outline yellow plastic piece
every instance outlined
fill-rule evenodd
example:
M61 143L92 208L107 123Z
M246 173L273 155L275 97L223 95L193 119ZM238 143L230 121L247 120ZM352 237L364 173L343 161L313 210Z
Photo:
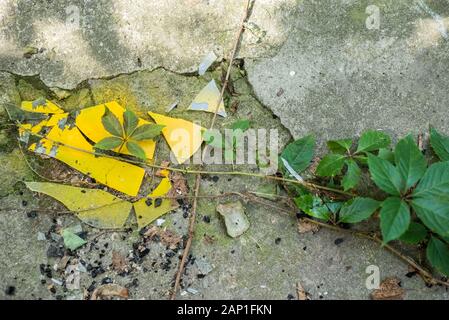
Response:
M134 203L134 207L137 219L139 229L143 228L164 214L172 210L177 207L172 205L172 201L169 199L161 199L160 205L156 207L156 198L164 196L168 193L172 186L169 178L163 178L160 183L151 194L148 195L147 198L142 199ZM150 197L151 203L150 205L146 204L149 203L148 199Z
M27 187L33 191L43 193L52 197L64 204L69 210L74 212L79 219L85 223L97 228L108 229L123 228L129 215L132 205L130 202L118 198L102 190L82 188L59 184L43 182L26 182Z
M64 113L64 111L51 101L42 99L42 101L38 100L32 101L22 101L21 108L23 110L29 112L40 113L53 114Z
M92 145L88 143L76 127L61 129L55 125L48 134L46 139L41 139L38 145L34 144L29 147L31 151L48 155L61 161L81 172L93 178L98 182L131 196L137 196L139 190L145 173L143 168L111 158L92 155L94 151ZM54 143L59 142L60 144Z
M79 114L76 118L76 125L89 139L96 143L105 138L112 135L108 132L107 132L102 123L101 119L105 112L105 105L117 117L123 126L123 112L126 110L116 102L112 101L107 103L87 108L81 110ZM155 150L155 141L151 140L145 140L136 142L142 147L145 152L147 159L153 159ZM139 117L138 127L144 124L149 124L149 122ZM128 155L132 155L125 146L124 146L120 152ZM113 150L119 153L119 147Z
M217 103L220 97L220 92L215 82L215 80L211 80L198 94L190 105L188 109L198 111L204 111L214 113L217 106ZM221 99L218 109L217 114L223 117L227 116L224 105L223 99Z
M154 120L158 124L166 126L162 130L163 135L176 158L178 163L181 164L188 160L201 146L203 140L202 135L202 131L207 130L199 125L182 119L172 118L151 112L147 112Z

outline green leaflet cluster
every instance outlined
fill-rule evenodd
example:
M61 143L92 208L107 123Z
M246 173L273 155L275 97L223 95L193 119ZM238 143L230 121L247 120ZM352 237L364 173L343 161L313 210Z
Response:
M154 138L159 135L164 126L155 124L145 124L138 126L139 119L135 113L129 110L124 111L123 116L123 127L122 125L117 117L106 107L105 112L101 120L104 127L112 136L111 137L107 137L95 144L95 148L106 150L113 150L117 148L120 150L124 145L129 150L131 154L143 160L146 160L146 156L144 151L137 141L149 140Z
M353 224L369 219L376 211L380 215L380 229L384 243L397 240L410 244L426 244L427 259L434 268L449 277L449 137L443 135L431 128L430 137L430 145L438 159L426 159L411 135L402 139L391 149L391 138L383 132L371 130L363 133L357 143L351 139L346 139L331 141L327 144L330 152L321 159L315 171L316 178L327 182L334 188L344 191L354 190L359 183L363 170L367 171L372 181L385 195L382 200L355 196L346 201L333 201L324 196L319 196L302 187L294 187L296 205L303 213L322 220ZM289 178L303 179L300 175L310 165L314 151L314 139L310 135L293 142L286 147L280 156L282 173Z

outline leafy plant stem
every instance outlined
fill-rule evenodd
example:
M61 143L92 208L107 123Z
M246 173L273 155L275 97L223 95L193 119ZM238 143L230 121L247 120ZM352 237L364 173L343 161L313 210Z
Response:
M323 186L305 181L303 182L294 179L290 179L276 176L269 176L261 174L238 171L217 171L195 170L184 168L177 168L169 167L153 164L143 160L126 159L121 157L82 149L58 142L37 133L31 132L31 130L23 129L25 131L40 138L45 139L56 144L63 145L68 148L78 151L99 156L110 158L138 165L142 165L150 168L165 169L175 172L179 172L185 174L217 175L226 175L247 176L276 181L301 185L311 189L317 189L331 192L349 197L354 197L354 194L339 189Z

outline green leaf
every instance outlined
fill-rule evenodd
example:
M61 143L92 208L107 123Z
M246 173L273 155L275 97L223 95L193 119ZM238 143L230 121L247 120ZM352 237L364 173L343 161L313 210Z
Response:
M280 156L287 161L294 171L300 173L306 169L310 165L313 155L315 143L314 137L310 135L305 137L288 144Z
M367 165L368 161L368 157L367 156L363 156L357 155L352 157L354 158L353 159L357 160L360 163L364 165Z
M241 129L239 130L245 131L249 129L250 127L250 121L248 120L238 120L231 125L231 129L236 130Z
M448 245L443 242L435 237L431 237L426 252L427 258L432 266L437 270L446 276L449 276L449 250Z
M345 175L342 180L342 185L345 191L352 189L357 186L359 182L361 174L361 170L355 161L351 159L347 159L346 162L347 167L347 171Z
M449 161L443 162L435 163L428 168L421 180L417 186L413 193L413 197L443 197L449 200Z
M324 156L319 163L316 170L316 174L319 176L326 177L331 177L339 174L341 171L343 167L345 160L346 156L345 155L335 154L327 154L329 155Z
M86 241L70 231L70 230L65 229L62 231L62 235L64 242L64 246L69 249L73 251L87 243L87 241Z
M144 151L136 142L128 140L126 143L126 146L129 152L134 156L143 160L146 160L146 155Z
M424 240L427 235L427 230L422 224L414 222L411 222L408 229L407 230L399 239L404 242L411 244L417 244L422 241Z
M346 203L342 208L340 212L339 218L339 222L350 223L357 223L367 219L379 208L380 202L370 198L358 197Z
M434 152L438 156L441 161L448 161L449 159L449 137L441 135L436 129L432 128L431 127L430 134L430 143Z
M114 136L119 137L123 137L123 131L122 126L120 122L116 116L110 111L108 107L105 107L105 112L101 120L104 127L108 132Z
M428 169L412 194L413 198L411 204L416 213L421 220L428 228L444 237L449 236L449 161L432 164Z
M351 145L352 147L353 141L350 139L342 139L340 140L332 140L327 142L327 145L330 151L334 152L332 153L344 154L350 151Z
M411 135L410 135L402 139L398 142L395 148L395 160L397 168L405 184L401 191L406 191L416 183L423 176L425 172L427 167L427 163L425 158L414 141Z
M160 135L161 131L165 126L164 125L152 124L144 124L144 125L137 127L134 131L131 137L134 141L135 140L139 141L152 139L159 135Z
M123 142L124 141L120 138L116 137L106 137L94 145L94 147L99 149L106 150L112 150L120 146Z
M343 202L326 202L325 204L330 211L334 214L337 214L338 210L339 212L340 210L344 204Z
M408 205L398 197L389 197L382 203L382 207L380 213L380 225L382 233L383 241L385 244L390 241L398 238L406 232L409 226L410 222L410 209Z
M385 148L381 148L380 150L379 148L378 157L380 158L388 161L393 164L394 164L395 159L393 158L395 157L393 152L389 149Z
M328 221L330 217L330 211L320 198L311 194L307 194L296 198L294 200L299 209L300 209L310 216L323 220Z
M131 136L131 135L136 128L139 120L135 113L129 110L126 110L123 114L124 123L124 127L125 133L127 137Z
M371 130L364 132L361 136L359 140L358 147L356 153L364 152L373 151L377 150L381 148L385 148L389 146L391 142L390 136L380 131Z
M400 195L401 187L403 185L403 181L399 173L398 169L386 160L382 159L371 154L368 154L368 162L369 170L372 179L377 186L382 190L390 194L395 195Z

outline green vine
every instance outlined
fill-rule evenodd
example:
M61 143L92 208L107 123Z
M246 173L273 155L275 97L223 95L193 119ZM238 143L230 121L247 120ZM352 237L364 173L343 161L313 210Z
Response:
M344 199L338 199L330 193L326 194L316 192L312 189L286 184L293 195L296 206L305 214L326 222L332 222L336 224L354 224L367 220L378 212L380 219L380 229L383 245L395 240L409 244L425 246L427 259L431 266L444 275L449 277L449 138L432 128L430 134L430 144L433 151L428 157L424 155L411 135L401 139L392 149L390 137L383 132L370 130L363 133L357 143L350 139L331 141L327 143L330 152L320 160L312 178L313 184L318 184L315 180L339 190L352 191L354 196ZM301 174L311 165L314 152L314 140L310 135L288 145L281 154L281 169L284 177L293 177L301 181ZM355 191L365 171L374 186L372 191L376 194L376 198L368 196L358 196Z

